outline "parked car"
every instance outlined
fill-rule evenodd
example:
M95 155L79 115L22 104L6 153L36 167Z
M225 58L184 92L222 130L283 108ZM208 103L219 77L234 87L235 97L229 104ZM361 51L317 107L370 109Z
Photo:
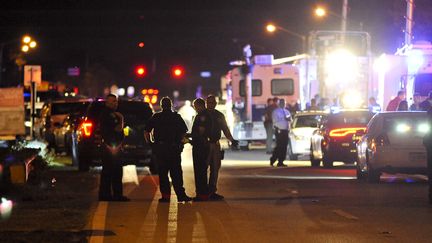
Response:
M92 99L78 99L75 98L71 99L65 99L50 101L45 103L42 108L40 112L40 116L35 122L35 132L36 136L47 141L49 145L55 148L56 152L63 151L67 148L66 143L64 130L65 126L64 122L67 117L72 114L80 114L84 112L90 103L91 103Z
M303 112L298 112L294 115L289 134L289 144L288 151L289 159L293 160L297 160L299 155L310 155L310 143L313 132L318 129L318 125L329 113L322 111L305 111Z
M366 179L370 182L379 182L381 173L383 172L392 173L426 173L427 158L425 148L423 145L423 138L430 129L427 120L426 112L391 112L379 113L369 122L366 133L361 139L357 146L357 154L358 158L357 165L357 179Z
M157 168L155 160L153 158L150 145L145 142L144 135L144 129L146 124L153 114L153 110L149 103L139 101L119 100L118 111L124 115L124 131L125 139L121 158L123 163L149 166L151 173L157 173ZM80 171L88 171L90 166L97 165L101 163L102 141L100 133L100 114L105 104L104 100L99 100L90 104L86 112L84 117L80 120L80 124L72 134L72 156L73 164L77 165Z
M315 130L312 135L310 147L311 151L310 158L312 166L319 166L321 161L323 162L323 166L328 168L333 166L333 161L340 161L346 163L354 163L357 159L357 150L356 143L365 132L367 124L374 114L368 110L359 109L357 110L342 110L329 114L321 123L319 129Z

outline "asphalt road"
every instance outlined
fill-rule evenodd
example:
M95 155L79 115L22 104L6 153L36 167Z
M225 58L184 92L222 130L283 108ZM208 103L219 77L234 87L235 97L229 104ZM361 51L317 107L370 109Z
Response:
M90 238L90 242L432 242L432 206L427 203L427 185L425 176L417 175L383 175L379 184L371 184L356 181L354 167L341 164L332 169L310 168L308 161L287 161L288 168L269 167L268 157L262 149L250 151L227 151L220 175L219 186L219 193L226 197L224 201L177 204L174 194L170 203L158 203L159 194L157 176L150 176L146 170L139 170L139 186L132 183L125 184L125 192L133 200L129 202L100 202L95 209L94 214L88 225L93 234ZM186 148L183 154L184 177L186 190L189 195L195 196L190 148Z

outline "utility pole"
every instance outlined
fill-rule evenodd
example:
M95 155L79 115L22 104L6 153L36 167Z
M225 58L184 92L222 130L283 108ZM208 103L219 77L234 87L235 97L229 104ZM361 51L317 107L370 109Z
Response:
M247 121L251 122L252 120L252 66L251 61L250 59L252 55L251 47L248 43L243 49L243 54L245 61L246 69L247 71L245 75L245 84L246 112L246 117Z
M413 17L414 5L414 0L406 0L407 4L406 19L405 39L405 45L407 46L411 44L412 38Z

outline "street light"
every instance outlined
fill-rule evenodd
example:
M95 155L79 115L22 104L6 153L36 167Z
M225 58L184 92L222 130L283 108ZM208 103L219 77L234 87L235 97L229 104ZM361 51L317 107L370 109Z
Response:
M321 6L316 7L314 11L314 12L316 16L321 18L326 16L328 14L337 17L341 19L341 30L342 32L346 32L347 16L348 4L348 0L343 0L342 9L341 15L340 15L328 10L325 8Z
M302 52L305 52L306 50L306 36L289 30L280 26L276 25L269 23L271 24L267 24L266 27L267 32L272 33L276 31L277 30L287 33L298 38L302 41Z
M24 35L26 36L23 36L21 41L22 43L20 50L25 53L32 49L36 48L37 44L37 42L33 40L32 39L29 35ZM0 86L2 82L3 66L3 55L4 47L11 44L19 42L19 39L13 39L8 41L2 42L0 44Z

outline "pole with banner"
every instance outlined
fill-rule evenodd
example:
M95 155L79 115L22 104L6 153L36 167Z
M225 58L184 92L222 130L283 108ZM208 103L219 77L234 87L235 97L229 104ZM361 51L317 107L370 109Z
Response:
M37 94L37 85L40 85L42 80L42 73L41 66L39 65L25 65L24 68L24 86L29 87L30 87L31 95L30 99L31 105L31 113L30 111L31 123L30 136L33 140L34 138L34 122L36 114L35 110L35 106Z

